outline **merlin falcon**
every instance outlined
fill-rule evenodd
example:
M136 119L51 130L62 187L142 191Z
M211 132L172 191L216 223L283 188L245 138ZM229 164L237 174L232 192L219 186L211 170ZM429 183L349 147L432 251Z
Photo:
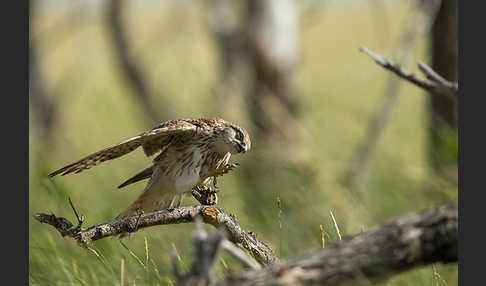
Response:
M60 174L65 175L72 173L79 173L105 161L114 159L129 153L142 146L144 153L148 157L159 153L153 160L150 166L124 182L118 188L146 179L149 179L143 193L125 210L115 218L119 219L153 211L178 207L180 204L182 195L191 193L194 188L205 188L212 178L215 185L216 177L221 176L233 168L236 164L228 164L231 154L245 153L251 148L251 142L247 131L243 128L219 118L200 119L190 119L170 120L134 137L85 157L80 160L51 173L48 177L53 177Z

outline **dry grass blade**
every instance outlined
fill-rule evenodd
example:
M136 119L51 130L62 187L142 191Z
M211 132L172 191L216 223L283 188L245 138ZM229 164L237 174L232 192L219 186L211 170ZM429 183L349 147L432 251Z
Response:
M283 225L282 220L282 209L281 200L279 195L277 195L277 206L279 210L278 214L279 230L279 255L282 256L282 243L283 245L282 236Z
M342 239L338 225L333 214L332 210L330 210L330 214L332 219L337 232L337 234L339 238L339 240L343 240Z
M432 269L434 278L435 286L439 286L441 281L444 285L448 286L447 282L442 278L440 274L437 270L436 264L432 264Z
M111 269L104 259L101 256L96 250L88 246L86 248L98 258L101 263L109 269Z
M149 256L148 242L147 237L144 237L144 241L146 260L145 265L148 266Z
M122 257L121 261L120 272L120 286L123 286L124 284L124 279L125 265L125 261Z
M174 253L174 254L176 257L179 263L182 263L182 259L180 255L174 242L171 243Z
M324 248L325 248L325 235L324 230L322 224L320 226L321 242L321 247Z
M136 259L142 267L146 268L146 266L136 254L130 249L121 241L120 240L120 244L130 253L130 255Z
M154 271L155 272L158 279L158 280L162 280L161 279L160 273L156 264L154 260L151 257L150 261L153 267Z
M229 270L229 268L227 264L223 258L221 256L220 260L225 270Z

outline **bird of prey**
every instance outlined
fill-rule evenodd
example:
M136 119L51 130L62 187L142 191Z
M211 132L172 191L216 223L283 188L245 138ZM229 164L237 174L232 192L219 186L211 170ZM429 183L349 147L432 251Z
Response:
M117 158L129 153L142 146L144 152L147 157L160 152L153 160L151 165L123 183L118 187L120 188L141 180L150 178L142 194L124 211L115 218L120 219L140 214L179 206L182 194L190 194L194 188L204 188L212 179L215 186L216 176L221 176L233 168L235 164L228 164L231 154L244 153L250 149L251 143L247 131L243 128L219 118L200 119L190 119L170 120L136 136L90 155L49 174L49 178L59 174L64 175L72 173L79 173L105 161Z

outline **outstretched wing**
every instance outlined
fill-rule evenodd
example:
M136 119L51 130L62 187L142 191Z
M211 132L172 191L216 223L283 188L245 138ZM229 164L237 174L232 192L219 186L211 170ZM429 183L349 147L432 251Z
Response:
M154 154L162 148L164 143L173 135L178 136L188 134L196 131L197 126L186 121L182 120L174 120L163 123L151 130L120 143L104 149L93 154L87 156L48 175L49 177L53 177L59 174L64 175L72 173L79 173L92 167L97 165L102 162L120 157L131 152L141 146L143 146L146 156L150 156Z

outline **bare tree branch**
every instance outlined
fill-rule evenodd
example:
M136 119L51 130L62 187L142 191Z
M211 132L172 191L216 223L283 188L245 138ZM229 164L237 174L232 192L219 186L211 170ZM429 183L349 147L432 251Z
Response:
M430 67L423 63L419 62L418 66L420 70L424 73L427 79L422 79L418 77L409 71L403 68L398 64L372 51L365 47L361 47L360 50L364 52L374 59L377 64L390 71L397 75L399 77L414 84L419 87L431 93L440 95L447 94L457 96L458 88L458 84L446 80L435 72Z
M79 227L75 227L68 219L61 217L57 217L53 214L38 213L33 216L40 222L49 224L56 228L63 236L68 236L74 238L81 245L85 245L93 241L127 232L131 233L143 228L159 225L171 224L188 223L194 222L198 216L202 217L204 223L210 224L216 227L222 227L228 232L228 238L231 242L241 244L242 247L249 251L254 258L261 264L270 264L279 261L270 247L257 239L255 234L251 232L245 232L238 223L235 216L226 214L222 209L212 206L202 206L190 206L158 211L100 224L92 226L86 229Z
M427 79L431 80L444 86L445 87L455 91L457 94L458 90L458 83L456 82L452 82L447 80L441 76L430 67L424 63L420 62L418 64L419 69L426 75Z
M315 284L328 286L333 285L358 285L360 281L367 281L373 283L381 282L395 275L413 268L438 262L447 263L458 261L457 243L458 227L458 208L457 201L450 204L400 218L338 243L328 245L323 249L314 250L285 262L273 264L261 270L244 272L217 282L216 285L302 285Z
M222 231L210 236L199 227L195 230L194 240L196 252L196 260L190 271L182 276L175 262L174 272L179 285L194 285L194 281L201 285L293 285L314 284L337 285L354 285L361 281L376 283L384 281L392 276L414 268L437 262L448 263L458 261L457 245L458 223L458 205L456 201L447 205L413 214L397 219L350 238L345 238L339 242L327 245L324 249L310 250L301 255L281 263L277 259L269 247L256 240L255 236L241 230L234 217L226 215L221 209L210 206L199 206L165 210L93 226L87 229L80 229L64 218L57 218L53 215L36 214L35 219L53 225L64 236L73 237L82 245L101 238L125 232L133 232L137 229L157 225L182 223L202 221L225 230L231 242L240 243L261 263L272 264L262 269L248 271L235 275L231 275L219 281L211 281L211 275L224 241L224 236ZM250 239L249 243L243 242Z

